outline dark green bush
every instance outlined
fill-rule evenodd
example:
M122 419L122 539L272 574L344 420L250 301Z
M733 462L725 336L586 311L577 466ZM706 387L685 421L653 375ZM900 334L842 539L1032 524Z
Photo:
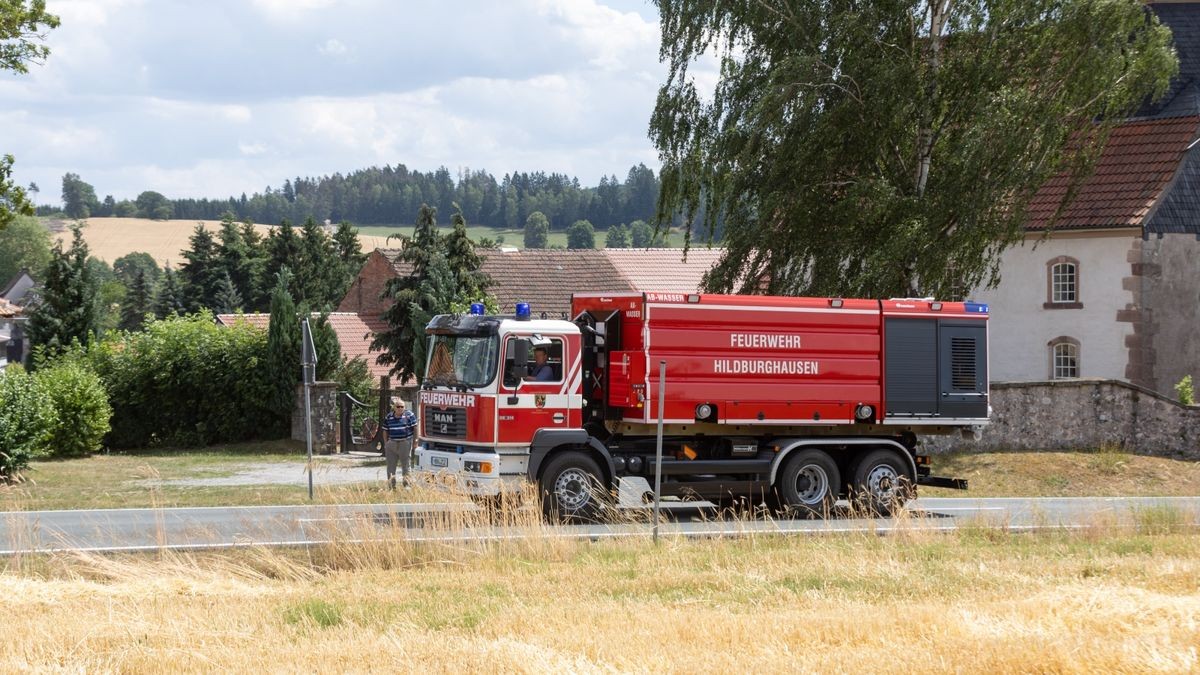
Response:
M55 456L84 456L100 449L102 440L109 431L112 412L103 383L87 361L77 355L61 358L41 367L34 376L37 386L51 399L57 419L48 443L48 454Z
M122 333L93 347L88 353L108 392L113 411L112 428L107 441L111 447L190 446L278 437L292 411L271 405L273 391L265 366L267 347L266 332L242 322L230 327L216 326L210 313L153 321L140 333Z
M17 366L9 366L7 370L0 372L0 481L10 481L17 477L22 470L28 467L28 459L47 453L47 445L58 422L54 406L49 396L38 385L34 378Z

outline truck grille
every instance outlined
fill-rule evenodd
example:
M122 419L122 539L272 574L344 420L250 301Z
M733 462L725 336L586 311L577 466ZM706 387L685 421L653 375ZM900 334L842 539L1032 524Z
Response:
M456 438L466 438L466 410L462 408L436 408L425 406L424 411L424 430L426 435Z

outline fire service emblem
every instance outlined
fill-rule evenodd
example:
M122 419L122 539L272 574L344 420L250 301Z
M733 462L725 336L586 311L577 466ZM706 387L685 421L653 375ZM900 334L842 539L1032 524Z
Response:
M535 397L535 403L536 407L540 409L545 407L546 399L546 394L536 394Z

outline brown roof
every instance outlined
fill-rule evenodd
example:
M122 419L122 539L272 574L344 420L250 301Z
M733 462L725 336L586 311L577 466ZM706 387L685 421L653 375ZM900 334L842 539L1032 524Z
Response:
M1115 227L1141 227L1181 166L1185 151L1196 138L1200 115L1159 119L1129 121L1114 128L1104 149L1097 161L1094 174L1085 181L1054 227L1060 229L1106 228ZM1026 229L1044 231L1067 190L1068 176L1060 175L1047 182L1038 192L1030 204Z
M657 248L653 249L605 249L604 253L633 290L684 293L693 293L699 290L703 277L719 260L724 251L720 249L693 248L688 251L685 259L683 249L673 248Z
M0 297L0 318L12 318L19 315L21 312L21 308L14 304Z
M340 312L333 312L328 315L329 323L337 335L342 356L347 359L360 358L365 360L372 378L377 380L380 376L388 375L389 367L375 363L378 352L369 351L374 331L359 314ZM252 313L248 314L219 314L216 318L219 323L229 326L240 321L265 330L269 327L270 315L265 313ZM321 315L318 313L312 313L314 318Z
M480 250L484 260L482 270L493 280L488 292L498 299L502 313L513 313L517 302L529 302L535 317L569 318L571 294L578 292L663 291L668 292L689 292L697 290L703 274L715 264L721 254L720 250L692 249L684 263L682 249L575 249ZM399 258L400 249L378 249L399 275L408 274L411 267Z

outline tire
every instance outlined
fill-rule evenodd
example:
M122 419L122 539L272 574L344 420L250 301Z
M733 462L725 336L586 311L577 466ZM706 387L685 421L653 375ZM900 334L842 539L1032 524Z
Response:
M539 481L539 490L541 494L544 514L550 522L573 523L589 523L596 522L611 509L611 496L605 484L600 467L594 459L581 452L569 451L556 454L547 463Z
M855 464L853 481L850 488L850 501L855 508L864 510L868 515L889 516L899 511L914 494L914 488L907 464L897 451L888 449L878 449L865 453Z
M836 462L825 452L817 449L807 449L798 452L787 459L784 468L777 481L778 494L784 510L794 515L809 518L823 518L832 511L841 487L841 476Z

